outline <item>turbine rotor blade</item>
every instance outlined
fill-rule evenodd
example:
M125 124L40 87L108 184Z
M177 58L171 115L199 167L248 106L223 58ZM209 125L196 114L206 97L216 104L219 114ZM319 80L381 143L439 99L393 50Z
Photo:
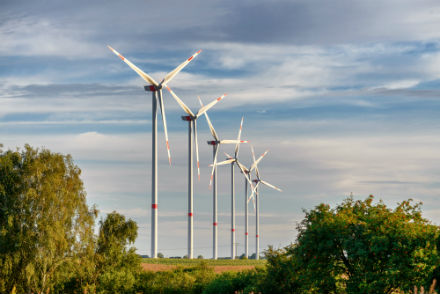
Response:
M206 111L204 114L207 122L210 129L210 131L213 137L216 141L219 141L219 138L211 122L207 113ZM203 106L204 106L202 101L201 100L199 95L198 97L199 102L203 108Z
M161 82L160 85L165 85L170 81L187 65L188 65L191 60L199 54L203 50L200 50L195 53L189 58L182 63L173 70L167 74Z
M247 170L240 162L236 160L236 162L239 168L243 174L246 180L250 183L251 187L253 186L252 183L252 182L248 176Z
M279 188L265 181L261 180L260 181L261 183L271 188L280 191L278 192L282 192L283 191Z
M158 91L159 97L159 101L160 105L161 115L162 118L164 131L167 149L169 163L171 166L171 160L169 143L168 138L167 127L166 120L165 111L162 94L162 90L160 90Z
M217 144L215 153L214 158L214 160L212 165L212 169L210 178L210 182L209 187L212 187L212 183L215 169L217 164L217 159L218 151L220 146L218 145Z
M242 129L244 117L242 117L239 130L237 138L237 140L240 140L241 136ZM235 149L235 158L237 158L239 151L239 143L237 143Z
M179 105L186 113L192 117L194 117L194 114L192 112L180 98L167 86L167 89L171 94Z
M155 87L159 87L159 85L154 79L144 72L131 62L114 49L110 46L108 45L107 47L116 55L119 57L131 68L140 76L146 81L151 84L155 86Z
M256 168L257 168L258 163L261 161L268 152L268 150L267 150L255 161L254 162L251 167L251 171Z
M255 206L255 196L254 196L255 194L258 195L258 191L257 190L259 183L258 181L256 185L255 186L255 187L252 188L252 192L248 199L248 202L252 199L254 206L254 211L256 207Z
M237 158L236 161L237 164L240 168L241 169L246 172L247 175L249 173L249 169L244 166L240 161L239 162Z
M220 144L233 144L248 143L248 141L240 140L220 140Z
M217 166L229 164L235 161L235 159L231 158L232 159L228 159L226 160L221 162L217 162L215 165ZM213 164L209 165L212 166L213 166Z
M223 95L219 97L205 106L201 107L198 112L196 116L198 117L214 106L217 103L224 98L227 94L223 94Z
M254 148L252 144L251 146L251 150L253 162L255 162L256 161L255 156ZM253 170L251 169L250 169L251 171Z
M228 154L229 153L224 152L224 153L228 160L229 159L235 159L233 157Z

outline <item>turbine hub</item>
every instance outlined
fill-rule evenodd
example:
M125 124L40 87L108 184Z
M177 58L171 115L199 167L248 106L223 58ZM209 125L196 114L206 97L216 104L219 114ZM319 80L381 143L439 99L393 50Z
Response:
M213 141L207 141L208 145L213 145L214 146L219 144L219 141L211 140Z

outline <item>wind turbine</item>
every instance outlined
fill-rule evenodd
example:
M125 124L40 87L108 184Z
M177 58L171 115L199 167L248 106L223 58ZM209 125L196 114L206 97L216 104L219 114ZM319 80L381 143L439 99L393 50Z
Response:
M158 206L157 183L157 107L157 103L159 102L163 124L169 162L170 166L171 163L170 149L168 139L165 111L162 95L162 88L176 76L189 62L201 52L201 50L198 51L165 76L159 84L154 79L144 72L131 62L110 46L107 47L119 57L131 68L149 84L149 86L145 86L144 89L152 92L152 204L151 209L152 209L151 244L151 258L157 258L158 230Z
M245 187L244 192L245 198L244 196L245 217L245 257L248 258L249 254L248 248L249 248L248 235L249 237L248 230L248 204L249 202L247 193L248 189L248 183L249 183L251 187L251 191L253 190L253 186L250 176L251 178L251 169L246 167L241 163L237 160L236 161L236 162L245 178L244 181ZM229 156L228 160L233 158Z
M193 151L192 130L194 131L194 140L196 148L196 155L198 175L200 181L199 155L198 151L197 130L197 120L201 115L206 114L206 111L213 107L217 103L224 98L227 94L224 94L216 99L205 106L202 106L195 115L176 94L168 87L166 88L171 94L184 111L189 115L186 116L182 116L182 120L187 121L188 123L188 258L191 259L193 258L193 159L192 155Z
M242 141L241 136L243 121L244 118L242 116L240 127L237 138L237 143L235 149L235 153L234 157L229 156L231 155L225 154L229 158L226 160L212 165L220 165L231 164L231 259L235 259L236 254L235 221L235 183L234 164L238 164L237 165L245 176L245 172L243 169L243 165L239 163L238 158L239 149L240 143L246 143L249 141Z
M254 150L252 145L251 147L252 155L253 159L253 163L250 170L251 170L255 169L256 179L252 180L255 184L255 186L252 191L251 195L249 199L253 198L255 193L255 200L256 222L256 258L258 261L259 257L259 200L258 187L260 183L267 186L280 192L282 192L283 191L279 188L261 179L259 174L258 165L258 164L267 153L269 151L265 151L258 159L259 160L255 160L255 155Z
M208 141L207 144L213 146L213 159L212 170L210 180L210 187L214 186L213 187L213 259L218 259L218 226L217 203L217 157L219 148L221 144L236 144L243 143L246 141L236 140L221 140L215 130L206 111L204 114L210 129L212 135L214 140ZM199 101L202 107L204 105L199 96Z

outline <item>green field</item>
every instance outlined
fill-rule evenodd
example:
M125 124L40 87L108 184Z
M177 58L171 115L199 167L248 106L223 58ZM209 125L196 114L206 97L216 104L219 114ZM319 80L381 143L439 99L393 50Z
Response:
M266 260L257 260L251 259L253 260L237 259L236 260L224 259L215 260L209 259L181 259L159 258L155 259L151 258L143 258L142 261L143 263L152 264L178 265L185 266L197 265L202 262L206 262L209 266L244 266L248 265L253 266L257 266L261 265L262 266L266 264Z

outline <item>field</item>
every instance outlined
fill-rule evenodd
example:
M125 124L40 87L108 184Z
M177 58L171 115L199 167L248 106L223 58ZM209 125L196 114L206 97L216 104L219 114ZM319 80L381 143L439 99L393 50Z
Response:
M165 271L174 269L178 267L185 267L196 266L202 262L215 269L213 270L218 273L226 271L240 271L254 268L258 266L264 266L267 262L264 260L243 260L239 259L235 260L225 259L216 260L208 259L176 259L160 258L156 259L148 258L142 258L142 266L144 270L153 271Z

